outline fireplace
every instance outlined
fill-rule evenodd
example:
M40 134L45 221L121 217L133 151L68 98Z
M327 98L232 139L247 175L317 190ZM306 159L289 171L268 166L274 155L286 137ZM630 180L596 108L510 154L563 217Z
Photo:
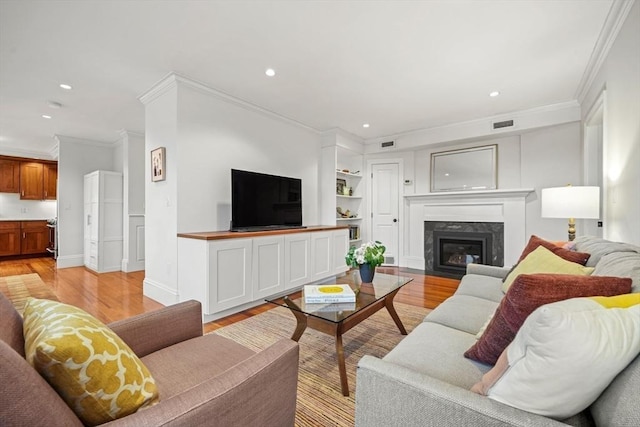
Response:
M492 237L492 233L460 232L434 231L433 240L434 247L433 250L433 267L435 271L453 273L457 275L464 275L467 264L471 263L482 264L489 264L491 259Z
M425 221L424 225L425 235L425 274L459 278L465 274L467 264L471 263L502 266L504 257L504 223L478 222L441 222Z

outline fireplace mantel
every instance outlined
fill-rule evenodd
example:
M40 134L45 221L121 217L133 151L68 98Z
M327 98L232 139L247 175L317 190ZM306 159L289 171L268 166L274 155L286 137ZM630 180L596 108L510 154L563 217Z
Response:
M448 192L436 192L424 193L405 195L404 198L410 200L456 200L473 198L474 199L512 198L525 198L530 193L534 191L533 187L524 189L509 189L487 190L462 191Z
M425 264L424 255L424 221L499 222L504 223L504 264L509 265L514 264L526 242L526 197L535 190L531 188L523 189L509 189L447 192L439 192L404 195L404 213L405 221L404 238L404 255L401 259L401 265L412 268L423 269Z

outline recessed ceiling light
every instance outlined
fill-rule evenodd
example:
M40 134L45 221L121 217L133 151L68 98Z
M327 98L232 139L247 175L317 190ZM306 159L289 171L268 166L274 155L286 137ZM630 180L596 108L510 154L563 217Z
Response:
M46 119L51 119L52 117L48 115L44 115L43 113L42 117Z
M364 128L369 128L370 126L370 124L366 123L361 126Z
M274 69L270 68L268 68L267 70L266 68L265 74L270 77L271 77L275 76L276 73Z
M497 91L494 91L488 94L490 95L488 96L492 97L496 97L501 93Z
M73 87L67 84L60 84L59 86L64 89L69 90L73 89L71 88Z

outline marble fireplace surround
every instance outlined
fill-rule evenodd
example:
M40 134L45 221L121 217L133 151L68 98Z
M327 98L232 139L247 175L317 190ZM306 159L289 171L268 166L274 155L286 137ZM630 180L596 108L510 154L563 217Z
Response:
M504 222L504 264L508 266L515 263L527 241L526 230L526 197L535 190L527 187L526 189L510 189L432 193L417 194L404 196L404 216L403 255L401 259L401 266L423 270L425 266L424 249L424 221L480 222Z

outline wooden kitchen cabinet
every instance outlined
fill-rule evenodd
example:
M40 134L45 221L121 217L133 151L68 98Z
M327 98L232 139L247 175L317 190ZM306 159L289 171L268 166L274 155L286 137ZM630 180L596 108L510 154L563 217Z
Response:
M57 196L57 186L58 168L57 163L43 163L43 180L44 200L56 200Z
M20 255L21 251L21 223L18 221L0 221L0 256Z
M22 237L21 248L21 254L33 254L46 253L49 242L49 231L47 225L47 221L21 221L21 228Z
M20 167L20 198L24 200L43 200L44 196L44 168L42 162L28 162L22 161Z
M20 161L0 158L0 192L9 193L20 193Z

